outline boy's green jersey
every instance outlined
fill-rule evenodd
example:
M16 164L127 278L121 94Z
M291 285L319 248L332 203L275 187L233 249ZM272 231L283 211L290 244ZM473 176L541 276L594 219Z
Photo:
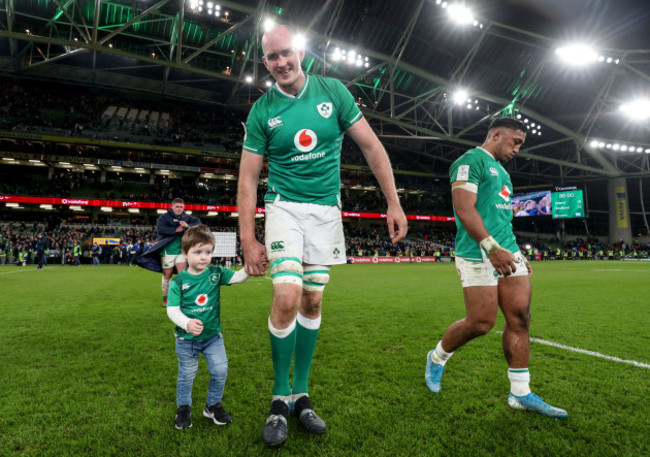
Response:
M449 174L451 183L460 182L468 182L478 186L477 199L475 206L491 236L504 248L514 253L519 250L513 231L511 222L513 215L510 197L513 189L509 174L497 160L488 152L482 148L478 147L468 151L452 164ZM457 231L455 249L455 255L473 261L483 262L483 257L479 243L472 238L463 226L454 210L456 221Z
M186 269L174 277L170 283L167 300L167 307L174 306L180 306L180 310L188 317L192 319L199 319L203 324L203 332L198 336L194 336L176 325L175 334L180 337L190 340L196 340L209 338L220 333L222 327L220 319L220 286L228 284L235 272L220 266L209 265L204 272L198 275L192 275Z
M341 146L345 130L361 119L362 115L353 97L344 85L335 79L307 74L304 84L299 93L294 96L283 92L276 84L270 89L253 105L247 121L243 149L251 153L267 155L268 163L268 189L264 201L272 201L279 195L282 200L340 206L340 166Z

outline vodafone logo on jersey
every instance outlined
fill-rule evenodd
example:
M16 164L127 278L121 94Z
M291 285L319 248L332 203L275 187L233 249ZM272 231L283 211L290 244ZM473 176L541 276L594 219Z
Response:
M294 143L297 149L302 152L309 152L313 150L317 145L317 136L312 130L308 129L301 129L295 134L294 139Z

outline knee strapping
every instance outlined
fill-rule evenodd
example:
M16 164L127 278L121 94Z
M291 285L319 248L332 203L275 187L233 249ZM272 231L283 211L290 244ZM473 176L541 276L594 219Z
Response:
M305 267L304 266L303 281L303 288L308 291L315 291L322 292L329 279L329 271L330 267L319 265L310 265Z
M271 264L271 275L273 284L289 284L302 285L303 281L303 269L301 261L297 258L293 257L284 257L274 260Z

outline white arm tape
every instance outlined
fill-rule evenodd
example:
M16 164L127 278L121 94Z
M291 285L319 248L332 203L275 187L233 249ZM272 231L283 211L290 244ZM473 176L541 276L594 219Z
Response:
M488 236L488 237L480 241L480 246L485 250L488 255L497 250L502 249L502 248L499 244L492 236Z
M247 274L244 268L240 269L242 270L237 270L228 283L228 285L234 284L238 284L244 282L249 279L250 275Z
M179 327L187 331L187 325L190 320L187 316L182 313L179 306L169 306L166 308L168 317Z
M456 189L462 189L476 194L478 191L478 185L477 185L473 183L466 182L462 184L455 184L457 183L452 184L452 191Z

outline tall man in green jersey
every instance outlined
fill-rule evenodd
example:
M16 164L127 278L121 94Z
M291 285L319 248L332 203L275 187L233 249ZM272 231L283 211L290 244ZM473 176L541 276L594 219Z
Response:
M445 364L454 351L472 339L485 334L494 326L498 307L506 317L502 345L509 368L508 375L511 385L508 403L512 408L530 410L552 417L567 417L566 411L549 405L531 391L529 387L530 376L528 371L531 286L530 275L533 269L519 251L512 228L512 205L510 199L513 187L508 174L501 164L515 156L524 142L526 134L526 124L514 119L498 118L489 127L487 138L481 147L471 149L454 162L450 169L450 180L452 184L452 197L457 229L455 261L463 289L467 317L450 325L437 347L428 353L424 380L431 391L439 393Z
M321 318L321 301L331 265L345 263L345 249L340 210L340 155L343 136L346 131L358 145L374 173L387 200L387 222L391 240L396 243L407 234L407 222L398 199L391 167L386 152L357 107L351 94L338 80L312 75L305 75L300 64L305 52L294 45L292 30L285 26L277 26L263 35L264 65L277 82L254 105L249 115L241 159L238 193L240 232L246 271L252 275L264 275L267 257L272 270L273 297L268 325L270 333L274 372L271 409L263 430L263 438L270 447L281 446L287 439L287 419L292 412L303 428L312 433L325 433L326 424L313 410L308 393L308 379ZM259 177L265 155L268 160L268 191L265 196L265 247L255 239L255 204ZM294 363L293 383L288 382L292 359Z

